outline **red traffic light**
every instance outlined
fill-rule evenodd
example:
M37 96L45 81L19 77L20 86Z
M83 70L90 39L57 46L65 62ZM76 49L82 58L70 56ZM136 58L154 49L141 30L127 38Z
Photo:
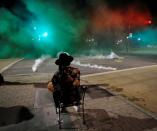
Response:
M151 24L153 22L150 20L148 20L148 24Z
M145 20L144 24L145 23L147 25L153 24L152 23L152 21L150 20Z

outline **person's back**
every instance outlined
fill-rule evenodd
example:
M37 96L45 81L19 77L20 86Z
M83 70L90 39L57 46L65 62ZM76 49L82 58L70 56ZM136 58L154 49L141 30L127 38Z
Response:
M66 66L68 67L64 67L60 73L60 71L56 73L52 79L52 81L54 84L57 80L58 82L58 86L55 87L59 89L55 89L58 91L61 91L62 102L65 104L69 104L75 101L75 102L79 102L80 98L79 92L80 82L80 72L78 68L70 67L72 66Z
M54 75L51 81L54 88L53 94L54 100L56 107L58 107L60 102L66 105L71 104L74 102L77 102L74 104L78 105L80 101L80 95L79 91L80 83L80 70L77 68L71 67L70 65L71 61L72 63L73 57L65 53L61 53L55 63L59 66L58 70Z

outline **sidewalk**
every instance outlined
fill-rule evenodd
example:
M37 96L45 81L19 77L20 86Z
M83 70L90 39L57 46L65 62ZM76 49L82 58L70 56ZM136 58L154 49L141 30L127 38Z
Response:
M107 88L107 84L99 85L103 83L98 83L95 85L88 82L95 82L89 77L85 77L87 78L81 80L82 84L87 85L88 89L85 99L85 112L86 126L83 125L81 117L75 112L73 108L68 109L69 113L67 115L63 115L64 123L64 127L63 131L65 130L90 131L157 131L157 121L153 117L143 110L129 101L117 94L111 93ZM28 107L35 116L32 120L22 122L18 124L13 124L8 126L0 127L0 131L41 131L55 131L59 130L57 123L57 116L55 112L54 104L53 102L52 95L46 88L46 84L43 83L42 88L39 84L11 83L13 84L1 86L0 89L0 104L3 100L3 106L12 106L18 104L24 103L25 106ZM25 76L25 80L29 81L31 76ZM40 83L40 76L37 81ZM102 76L98 78L102 80ZM12 80L18 78L11 78ZM26 100L28 102L22 102ZM27 93L27 88L29 90ZM9 94L9 97L6 96ZM24 89L22 93L22 89ZM45 76L46 79L46 73ZM23 97L24 94L24 99Z
M107 89L110 90L118 95L120 95L122 96L145 109L155 113L157 116L157 101L156 97L157 91L157 84L156 80L157 76L157 65L152 65L154 66L139 67L130 69L122 70L115 71L111 72L100 73L83 76L82 77L83 80L87 81L92 84L97 84L106 85Z
M90 85L92 86L88 86L87 95L86 93L85 102L85 112L86 126L83 125L81 117L75 112L73 108L68 108L69 113L68 114L63 116L64 122L63 128L64 126L65 128L61 130L69 130L87 131L85 130L92 131L98 131L102 130L115 131L155 131L157 130L157 120L153 119L151 116L144 112L140 110L135 106L126 100L121 98L122 97L112 95L105 90L100 87ZM51 93L46 89L42 88L35 88L36 91L34 95L34 105L32 110L31 110L35 116L32 120L26 121L23 122L18 124L14 124L0 128L0 131L10 131L14 130L23 131L48 131L52 130L56 131L60 129L58 129L57 120L57 115L56 115ZM15 93L19 93L18 89ZM13 93L12 95L17 95ZM29 87L29 85L26 86Z

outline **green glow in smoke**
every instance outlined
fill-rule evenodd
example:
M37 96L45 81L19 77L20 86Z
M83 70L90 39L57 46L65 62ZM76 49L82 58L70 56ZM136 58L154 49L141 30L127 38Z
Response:
M47 31L46 33L45 31L43 34L43 37L47 37L48 35Z
M7 10L5 9L0 8L0 47L1 51L0 52L0 56L1 58L12 57L34 57L39 56L43 54L49 54L53 56L57 54L58 51L64 51L73 52L77 50L75 44L81 43L80 39L81 35L85 30L87 22L81 18L82 17L76 19L72 16L72 12L68 12L68 11L62 8L57 4L47 1L39 0L35 1L29 0L26 1L22 0L24 1L26 5L28 10L32 12L36 17L36 19L29 20L27 23L23 21L19 18L15 16Z
M45 53L50 54L52 55L57 53L59 51L71 51L75 50L75 47L72 45L75 44L76 39L78 39L85 28L86 24L85 20L81 19L82 18L77 19L73 18L70 13L59 6L59 5L48 1L44 2L41 0L37 1L39 2L30 1L32 0L26 2L27 6L31 12L32 11L37 16L37 20L33 22L37 28L36 31L39 37L40 34L40 41L40 42L34 43L36 46L37 49L39 45L40 50L41 50ZM48 34L42 34L46 32L48 32ZM41 37L42 36L48 36L46 37ZM46 27L41 27L44 25Z
M139 42L140 46L144 47L142 46L153 45L157 45L157 29L156 28L152 29L154 28L147 28L143 30L135 33L134 37L137 38L138 41L140 37L140 44Z

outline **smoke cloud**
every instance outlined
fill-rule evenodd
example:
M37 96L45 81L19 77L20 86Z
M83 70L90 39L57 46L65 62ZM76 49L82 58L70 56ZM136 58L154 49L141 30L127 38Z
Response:
M39 66L43 63L44 63L44 61L52 57L48 56L49 55L42 55L40 58L36 59L34 65L32 66L32 70L33 72L37 72Z
M92 68L97 69L111 70L116 70L116 68L111 67L107 67L99 65L95 65L94 63L94 65L89 63L85 64L83 64L79 61L75 61L75 59L72 63L72 64L80 66Z
M34 1L30 0L11 0L12 6L8 0L5 1L3 0L0 6L0 47L1 51L0 54L0 58L17 57L35 58L39 58L42 54L46 54L51 56L55 56L60 51L65 51L71 54L90 54L92 49L97 51L95 52L104 52L109 51L112 49L118 52L125 51L128 40L126 38L130 32L136 33L141 31L141 28L145 28L147 23L145 21L153 19L152 18L149 11L145 6L131 3L124 7L120 6L116 8L109 6L109 2L105 2L102 0L95 1L93 0L90 1L86 0L84 1L80 0L76 1L70 0L69 1L65 0L51 1L53 0L38 0ZM148 34L149 30L144 30L142 34ZM157 43L155 37L153 37L153 43ZM116 43L121 40L123 40L117 44ZM155 30L150 33L155 33ZM149 40L145 40L146 42Z

